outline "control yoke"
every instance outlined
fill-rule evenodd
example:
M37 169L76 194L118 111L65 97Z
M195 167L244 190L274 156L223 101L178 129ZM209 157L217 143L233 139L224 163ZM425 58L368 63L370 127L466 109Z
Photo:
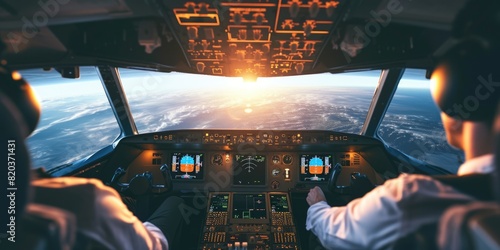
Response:
M337 186L337 180L342 170L342 168L341 164L337 163L336 163L332 170L328 183L328 190L331 192L337 192L338 187Z
M115 172L109 184L121 192L130 192L132 195L137 196L144 195L153 191L154 189L154 193L165 193L171 191L173 185L171 176L168 165L164 163L160 168L165 181L165 184L153 184L153 176L151 172L147 171L143 173L135 175L130 181L130 183L120 182L120 178L127 172L122 167L118 167Z

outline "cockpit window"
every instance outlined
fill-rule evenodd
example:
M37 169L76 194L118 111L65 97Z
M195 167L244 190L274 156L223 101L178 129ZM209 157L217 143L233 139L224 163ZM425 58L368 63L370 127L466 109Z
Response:
M365 119L381 71L375 71L356 73L334 74L328 73L287 77L259 78L254 82L246 82L241 78L219 77L180 73L162 73L125 69L120 69L122 82L135 122L140 133L177 129L198 129L205 128L221 129L296 130L307 130L322 129L342 132L359 133Z
M457 172L459 165L463 162L464 157L462 152L451 147L446 140L446 135L440 117L440 113L431 96L430 91L430 80L426 79L424 70L407 69L404 74L399 84L396 92L383 120L379 129L378 134L387 144L407 154L453 173Z
M48 169L76 161L84 158L104 147L111 144L116 137L121 133L104 91L100 80L94 67L80 67L80 79L64 79L55 69L48 72L38 69L20 71L23 76L33 87L42 106L41 118L37 128L27 140L32 157L32 164L33 168L42 167Z

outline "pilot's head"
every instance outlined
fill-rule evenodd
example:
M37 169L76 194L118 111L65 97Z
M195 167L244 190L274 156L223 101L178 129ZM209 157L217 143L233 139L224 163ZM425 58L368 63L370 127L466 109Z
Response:
M15 197L16 216L21 216L28 198L30 179L30 157L24 141L30 133L36 128L40 114L40 106L31 87L24 80L18 72L8 70L4 65L0 64L0 142L5 150L0 155L0 162L2 162L1 172L2 183L7 180L2 192L8 192L1 195L5 198L7 194ZM9 207L8 203L0 205L5 208ZM0 199L9 203L11 199Z
M496 35L500 29L500 1L470 1L456 18L452 33L458 42L450 48L440 57L431 77L431 92L434 100L441 111L441 115L449 143L457 148L464 149L463 140L464 126L469 127L473 125L479 128L483 127L491 135L497 105L500 98L500 38Z
M434 100L440 109L443 123L447 136L448 142L453 146L463 149L460 140L463 130L463 126L467 126L472 123L477 124L481 124L487 129L491 130L495 116L495 111L500 95L499 53L490 51L486 52L477 41L469 40L459 44L447 52L440 60L431 77L431 92Z

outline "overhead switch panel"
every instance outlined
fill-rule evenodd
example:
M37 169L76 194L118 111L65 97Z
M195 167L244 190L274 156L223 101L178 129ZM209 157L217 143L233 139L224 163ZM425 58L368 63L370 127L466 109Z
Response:
M195 73L231 76L282 76L300 74L305 70L312 70L322 48L326 45L338 16L338 10L342 5L341 1L323 0L278 0L274 1L250 0L238 1L194 1L183 4L176 1L165 1L166 5L173 10L174 15L172 21L175 31Z

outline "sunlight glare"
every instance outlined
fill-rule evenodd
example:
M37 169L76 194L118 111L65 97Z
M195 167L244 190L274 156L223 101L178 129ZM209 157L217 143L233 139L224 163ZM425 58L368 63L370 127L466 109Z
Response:
M250 104L247 104L245 109L244 110L245 113L251 113L253 111Z

